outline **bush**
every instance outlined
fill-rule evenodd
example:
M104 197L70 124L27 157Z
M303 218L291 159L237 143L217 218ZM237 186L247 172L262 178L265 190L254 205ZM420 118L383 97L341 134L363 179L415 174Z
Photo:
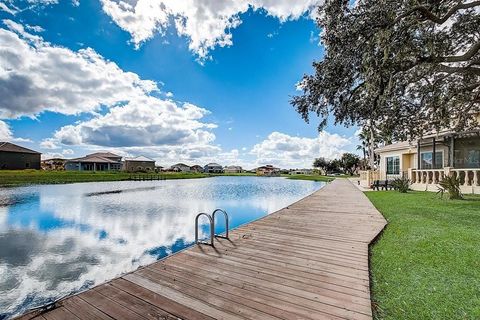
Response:
M393 188L398 191L402 193L407 193L410 188L411 182L407 177L402 177L400 178L395 178L393 182L392 183Z
M440 193L443 198L443 192L447 191L449 195L449 199L463 199L463 196L460 189L460 179L453 175L449 176L447 176L443 178L443 180L439 182L440 188L439 194Z

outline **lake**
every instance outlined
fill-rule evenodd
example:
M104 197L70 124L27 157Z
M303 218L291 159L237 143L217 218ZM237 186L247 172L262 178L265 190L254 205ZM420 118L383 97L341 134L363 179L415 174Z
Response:
M320 182L258 177L216 177L201 179L134 182L83 183L62 185L43 185L5 189L0 189L0 320L24 312L28 309L49 303L66 295L80 291L146 265L193 244L195 231L194 220L199 211L211 213L216 207L226 210L230 217L230 228L234 228L280 209L320 189L325 184ZM201 235L206 236L208 232L206 221L202 221ZM219 220L217 232L224 231L224 222Z

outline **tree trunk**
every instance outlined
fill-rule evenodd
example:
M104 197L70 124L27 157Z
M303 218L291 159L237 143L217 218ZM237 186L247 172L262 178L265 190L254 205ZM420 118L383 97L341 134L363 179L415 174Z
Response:
M375 139L373 127L373 121L370 121L370 125L369 129L370 133L369 142L369 165L371 170L373 170L374 169L375 161L374 147L375 143Z

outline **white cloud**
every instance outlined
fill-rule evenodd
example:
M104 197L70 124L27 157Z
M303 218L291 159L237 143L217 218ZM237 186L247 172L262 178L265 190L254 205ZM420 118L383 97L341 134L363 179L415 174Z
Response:
M55 139L62 144L71 145L92 145L110 147L170 146L183 145L207 145L215 139L215 135L209 131L217 126L199 121L209 112L205 109L186 103L180 106L169 100L162 100L152 97L146 97L141 99L130 101L128 104L111 108L107 114L97 116L90 120L74 125L69 125L61 128L54 135Z
M339 157L342 153L347 152L343 149L351 144L350 140L337 134L333 134L323 131L315 138L297 137L278 132L271 133L267 138L252 148L251 154L255 156L257 164L272 164L281 167L288 168L299 167L304 167L308 168L312 166L314 159L318 157L323 157L331 159Z
M69 115L98 110L102 106L110 107L122 102L147 96L151 93L158 90L157 84L149 80L142 80L136 73L122 71L116 64L105 59L90 48L74 51L47 43L39 36L27 33L23 26L10 20L3 21L11 30L0 29L0 97L0 118L14 118L22 116L34 116L44 111L51 111Z
M14 15L18 12L18 8L14 7L13 5L9 6L8 7L6 3L0 2L0 11L3 11L8 13L12 15Z
M60 148L57 144L54 139L50 138L46 139L45 139L40 143L40 147L46 149L52 150L54 149L58 149Z
M62 152L63 155L73 155L74 153L75 152L71 149L63 149Z
M251 9L256 10L264 10L265 13L278 19L282 22L289 20L297 19L306 13L310 13L323 0L301 0L297 1L285 0L228 0L224 1L210 0L127 0L102 0L103 9L113 20L120 27L131 34L132 41L137 47L143 42L153 37L157 32L164 35L168 27L175 27L178 35L187 37L189 41L189 49L198 55L200 59L208 58L208 52L216 46L222 47L232 45L232 37L230 30L237 27L242 23L240 15Z
M0 141L10 141L13 137L12 132L8 124L3 121L0 120Z
M22 138L18 138L14 137L14 135L9 125L5 122L1 120L0 121L0 141L5 142L5 141L18 142L31 142L31 140Z

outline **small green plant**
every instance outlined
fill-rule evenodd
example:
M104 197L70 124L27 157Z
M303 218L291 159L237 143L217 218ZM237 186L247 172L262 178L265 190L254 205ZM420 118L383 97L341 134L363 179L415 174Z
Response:
M450 176L447 176L442 179L443 180L439 182L440 187L440 191L437 193L440 193L442 198L445 191L449 193L449 199L463 199L463 196L460 189L460 179L453 175Z
M406 177L403 177L399 178L395 178L392 183L393 188L399 192L402 193L407 193L410 188L411 182L412 181L408 178Z

